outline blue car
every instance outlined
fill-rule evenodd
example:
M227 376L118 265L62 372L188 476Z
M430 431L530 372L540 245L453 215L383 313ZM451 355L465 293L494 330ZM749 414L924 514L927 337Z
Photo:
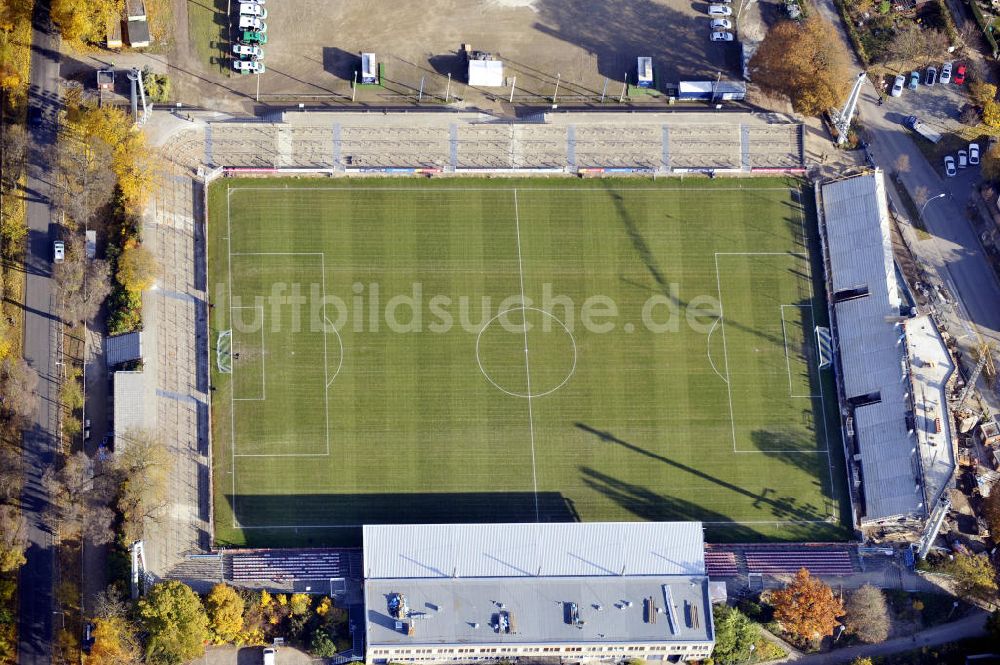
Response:
M917 90L920 82L920 75L919 71L915 71L911 73L909 82L908 86L910 90Z

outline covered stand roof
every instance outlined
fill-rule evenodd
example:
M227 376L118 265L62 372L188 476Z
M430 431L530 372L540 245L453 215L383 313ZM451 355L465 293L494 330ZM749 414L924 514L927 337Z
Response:
M908 380L900 297L890 239L889 216L883 172L875 172L822 185L822 199L841 367L846 398L855 403L854 424L860 456L865 500L865 519L869 521L897 517L919 517L925 514L915 437L906 421L910 408L907 400Z
M410 578L665 575L704 575L704 540L701 522L635 523L532 523L408 525L368 525L364 527L364 573L366 578Z

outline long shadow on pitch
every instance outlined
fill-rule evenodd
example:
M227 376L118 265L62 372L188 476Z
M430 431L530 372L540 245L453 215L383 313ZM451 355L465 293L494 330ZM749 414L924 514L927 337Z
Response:
M484 492L456 493L354 494L244 495L226 495L231 509L240 517L244 542L235 544L278 546L355 546L361 545L361 524L535 522L537 517L540 522L572 522L580 520L571 503L558 492L538 492L537 497L534 492ZM217 528L216 546L227 545L225 535Z

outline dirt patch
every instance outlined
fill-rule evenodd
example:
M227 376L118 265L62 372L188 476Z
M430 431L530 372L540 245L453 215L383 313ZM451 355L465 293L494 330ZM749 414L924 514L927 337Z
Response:
M636 57L652 56L658 87L681 80L714 80L721 70L724 78L739 78L739 44L709 42L708 2L700 0L538 0L429 0L403 3L386 0L287 0L268 4L267 72L260 80L260 102L290 95L346 102L352 97L351 84L360 68L360 52L374 52L384 71L383 87L359 88L355 101L371 105L404 104L423 90L425 103L429 98L459 97L474 103L490 97L508 99L513 84L516 102L537 103L557 94L561 103L600 98L603 91L617 99L624 79L636 82ZM462 44L493 53L504 62L504 87L472 89L465 85L465 64L460 50ZM212 12L204 12L205 30L198 29L199 17L192 18L191 41L210 39L222 31L210 24ZM226 77L237 91L256 96L257 77ZM207 54L205 47L192 44L195 50Z

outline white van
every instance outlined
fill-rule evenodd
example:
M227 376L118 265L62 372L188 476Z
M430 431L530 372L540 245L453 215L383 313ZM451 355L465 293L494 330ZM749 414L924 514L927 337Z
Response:
M268 647L263 649L263 665L276 665L276 649Z
M263 19L267 18L268 12L263 6L255 3L240 3L239 8L239 12L241 16L251 16Z
M242 30L250 30L265 33L267 32L267 24L259 18L251 16L241 15L239 19L239 28Z

